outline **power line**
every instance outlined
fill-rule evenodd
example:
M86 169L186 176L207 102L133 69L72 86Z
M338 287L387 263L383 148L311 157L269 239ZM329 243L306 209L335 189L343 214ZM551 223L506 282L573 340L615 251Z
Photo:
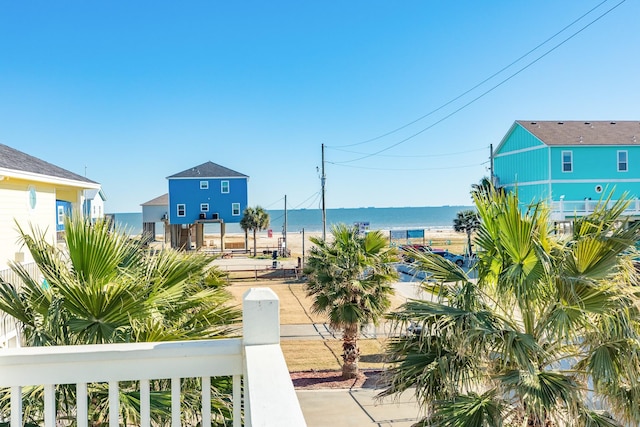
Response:
M348 163L361 160L378 155L391 149L425 132L459 112L504 84L548 55L598 21L618 7L627 0L623 0L618 3L581 28L515 72L487 90L455 110L428 126L402 140L375 152L353 159L341 162L334 162L334 164L339 163ZM362 142L357 144L342 146L340 147L348 147L381 138L381 136L371 140ZM445 106L451 104L453 100L433 111L437 111ZM398 129L404 128L422 119L418 119L413 122ZM597 8L608 0L605 0L596 7ZM596 8L593 8L583 16L589 13ZM466 91L465 94L473 90ZM428 113L425 117L433 113ZM395 132L393 131L387 134Z
M331 162L327 160L327 163L332 164L336 166L352 168L357 169L374 170L389 171L419 171L440 170L459 169L475 167L480 166L488 162L465 165L445 167L439 167L417 168L383 168L369 167L349 165Z
M603 1L564 27L553 35L542 42L518 58L464 92L455 97L433 110L410 122L397 128L376 137L372 138L356 143L339 146L342 147L350 147L359 145L374 141L397 132L422 120L437 112L461 98L476 89L514 65L550 41L598 8L609 0L603 0Z
M314 198L314 200L310 203L314 203L317 198L319 197L320 193L319 191L310 196L306 199L296 206L293 208L295 209L299 208L308 201L312 198Z
M452 153L435 154L415 155L397 155L387 154L381 155L381 157L400 158L419 158L423 157L427 158L438 157L444 157L470 153L480 151L486 150L486 147L478 148L479 149L468 150ZM358 152L350 150L345 150L340 148L332 147L326 147L331 148L336 151L340 151L349 153L356 154L366 155L367 153Z
M284 199L284 197L281 198L265 207L263 208L268 209L272 206L283 201Z

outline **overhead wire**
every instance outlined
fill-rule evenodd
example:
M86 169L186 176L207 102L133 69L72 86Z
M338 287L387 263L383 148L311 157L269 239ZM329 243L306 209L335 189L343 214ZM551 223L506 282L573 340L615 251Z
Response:
M269 208L277 203L278 203L284 200L284 197L281 197L281 198L270 204L264 207L265 209L269 209Z
M398 146L409 140L414 138L444 121L461 111L512 79L566 43L617 8L627 0L622 0L594 19L548 50L498 83L453 111L428 126L413 134L395 143L375 152L357 158L339 162L333 162L333 164L342 164L354 162L366 159L380 154ZM605 0L578 19L574 23L578 21L590 13L608 0ZM340 147L346 147L363 144L361 143L355 144L338 146ZM404 128L421 119L419 119L401 128ZM367 141L368 142L379 138L377 138ZM474 89L470 89L466 94ZM452 101L445 105L450 105Z
M396 171L406 172L409 171L418 171L441 170L458 169L475 167L480 166L486 162L463 165L444 167L437 167L415 168L410 168L402 167L404 168L374 167L359 166L343 164L337 164L329 161L327 162L336 166L352 168L356 169L373 170Z
M416 155L401 155L387 154L381 155L381 157L400 158L415 158L426 157L430 158L435 157L444 157L470 153L485 150L489 147L485 147L471 150L467 150L451 153L434 154ZM355 154L368 154L349 150L345 150L340 148L330 147L326 147L332 149L336 151L340 151Z

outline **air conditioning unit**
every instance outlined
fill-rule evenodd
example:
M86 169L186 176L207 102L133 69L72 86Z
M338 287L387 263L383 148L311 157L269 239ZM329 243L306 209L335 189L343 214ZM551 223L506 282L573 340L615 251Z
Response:
M199 219L204 220L202 219L206 219L206 214L204 213L200 213L199 215Z
M216 220L219 219L219 214L217 213L212 213L212 219Z

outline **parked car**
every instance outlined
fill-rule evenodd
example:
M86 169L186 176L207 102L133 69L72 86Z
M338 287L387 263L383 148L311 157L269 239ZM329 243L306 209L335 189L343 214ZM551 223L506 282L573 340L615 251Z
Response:
M413 257L413 252L430 252L434 249L427 245L415 244L411 244L407 245L402 245L398 247L401 253L402 257L405 262L411 263L415 261Z
M446 259L450 260L452 262L461 267L464 265L465 260L463 256L452 253L447 250L433 250L432 253L442 256Z

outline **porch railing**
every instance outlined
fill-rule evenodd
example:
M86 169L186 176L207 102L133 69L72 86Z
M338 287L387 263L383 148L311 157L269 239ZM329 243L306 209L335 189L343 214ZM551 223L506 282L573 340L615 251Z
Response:
M555 201L551 203L551 219L559 221L570 220L577 217L581 217L592 213L599 202L598 200L587 200L565 200ZM640 199L633 199L623 215L630 216L640 216ZM613 205L616 201L611 200L607 204L608 207Z
M279 302L275 293L268 288L252 288L243 296L243 338L200 341L15 348L0 350L0 388L10 388L11 402L10 426L22 426L23 403L22 396L23 387L37 385L44 387L44 427L57 426L56 385L75 384L77 399L77 423L79 427L88 426L87 385L91 383L108 383L109 395L109 427L119 427L119 381L140 381L140 426L151 426L150 405L150 379L171 379L171 427L181 426L180 378L202 378L202 427L209 426L211 422L210 405L210 378L217 376L231 376L233 380L233 426L297 427L306 425L280 346L279 319Z

